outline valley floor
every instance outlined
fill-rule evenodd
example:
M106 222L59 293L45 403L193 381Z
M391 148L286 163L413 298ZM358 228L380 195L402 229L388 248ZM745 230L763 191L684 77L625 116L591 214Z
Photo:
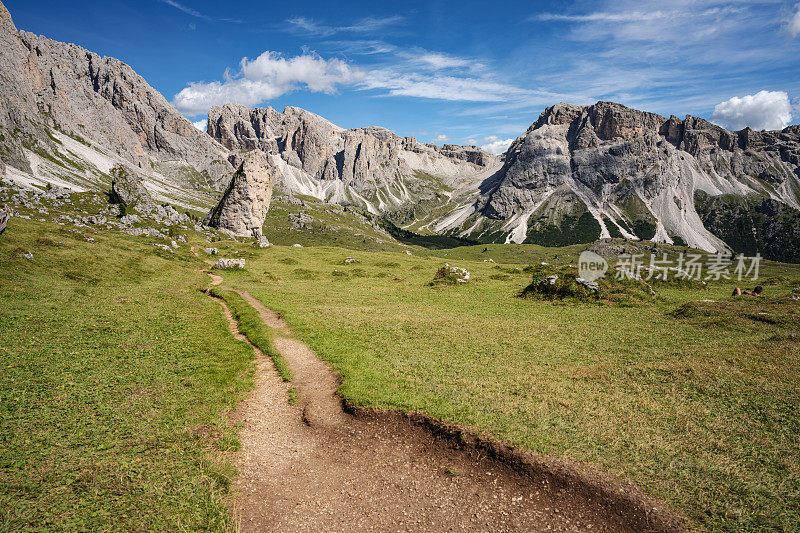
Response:
M359 407L423 412L442 420L468 426L515 446L592 464L631 480L687 515L693 528L737 530L765 528L789 530L800 520L800 430L797 328L800 302L787 296L800 282L799 267L769 262L762 269L763 299L732 300L730 282L710 283L703 288L664 287L654 299L626 305L545 301L515 297L530 281L525 264L574 262L576 250L502 245L430 251L410 246L410 252L364 252L323 246L254 248L250 243L214 242L224 257L246 257L245 270L224 272L225 284L246 292L284 318L294 334L343 376L339 394ZM231 529L230 488L237 478L233 466L246 435L230 415L264 377L249 345L233 341L218 304L201 291L208 287L207 266L188 247L208 246L195 235L173 253L154 247L149 238L14 218L0 240L0 360L4 368L0 378L0 522L2 529ZM444 261L467 268L473 276L467 285L434 287L427 284ZM449 466L456 484L468 470L446 460L421 467L438 477ZM289 363L280 373L298 380ZM274 386L295 394L273 376Z

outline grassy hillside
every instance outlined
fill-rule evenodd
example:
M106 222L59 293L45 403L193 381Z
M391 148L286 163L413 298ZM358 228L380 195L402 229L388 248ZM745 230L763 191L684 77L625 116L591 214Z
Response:
M235 472L220 451L236 448L235 429L228 427L225 416L250 387L252 349L232 339L217 305L198 290L208 282L187 246L173 254L155 248L149 239L108 232L75 231L68 227L13 218L0 240L0 428L0 530L79 530L231 530L232 521L224 499ZM22 257L29 250L33 259Z

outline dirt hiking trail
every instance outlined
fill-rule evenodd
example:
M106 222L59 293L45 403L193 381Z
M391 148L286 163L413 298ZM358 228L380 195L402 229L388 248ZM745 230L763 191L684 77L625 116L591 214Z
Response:
M682 522L664 504L617 480L597 479L597 473L575 474L573 465L559 462L539 463L533 454L525 455L485 441L424 417L345 408L336 393L340 378L303 343L292 338L288 326L279 316L245 291L220 286L238 293L259 313L264 323L275 330L274 347L285 359L294 377L291 383L282 382L270 358L253 345L256 355L255 389L230 416L243 425L239 433L241 448L234 460L240 473L234 483L234 513L241 531L665 531L682 529ZM234 337L247 343L225 303L217 298ZM300 395L294 406L288 402L290 386ZM220 285L224 279L211 273L212 285Z

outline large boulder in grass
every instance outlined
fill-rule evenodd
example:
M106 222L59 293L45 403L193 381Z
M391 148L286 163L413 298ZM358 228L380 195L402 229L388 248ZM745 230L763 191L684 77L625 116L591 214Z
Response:
M109 171L112 178L112 187L110 195L110 202L113 204L121 204L129 208L136 206L142 211L146 210L154 205L153 201L144 185L143 177L122 165L117 165Z
M252 236L259 240L262 236L262 229L270 204L276 172L276 169L269 156L258 150L254 150L247 153L242 163L232 179L228 187L218 205L210 211L204 223L209 226L232 233L237 236Z

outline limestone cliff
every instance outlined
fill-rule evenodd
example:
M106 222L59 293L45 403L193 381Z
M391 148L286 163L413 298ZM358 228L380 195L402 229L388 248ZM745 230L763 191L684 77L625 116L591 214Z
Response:
M93 177L90 172L82 173L80 167L95 165L96 175L107 174L109 167L124 161L133 169L156 174L155 179L180 188L192 189L200 179L205 187L221 189L234 169L228 161L228 151L195 127L167 102L165 98L127 65L117 59L101 56L73 44L62 43L24 31L17 31L7 9L0 2L0 143L0 158L5 164L31 176L83 188ZM64 134L84 146L66 151L61 138Z
M546 109L528 131L514 141L506 153L503 168L484 183L474 203L444 218L435 227L439 230L486 240L548 244L566 244L616 236L682 243L708 250L726 249L723 239L706 228L694 205L697 190L712 195L753 196L767 198L793 209L800 207L800 127L793 126L779 132L727 131L700 118L667 118L609 102L602 102L589 106L559 104Z
M317 115L297 107L288 107L281 113L270 107L251 109L235 103L210 109L208 120L208 134L229 149L255 149L274 155L280 168L281 187L292 191L324 198L335 202L360 204L376 213L391 210L437 192L431 190L432 180L446 186L475 175L496 161L496 157L477 148L447 145L443 147L420 143L409 137L401 137L386 129L378 127L343 129Z

